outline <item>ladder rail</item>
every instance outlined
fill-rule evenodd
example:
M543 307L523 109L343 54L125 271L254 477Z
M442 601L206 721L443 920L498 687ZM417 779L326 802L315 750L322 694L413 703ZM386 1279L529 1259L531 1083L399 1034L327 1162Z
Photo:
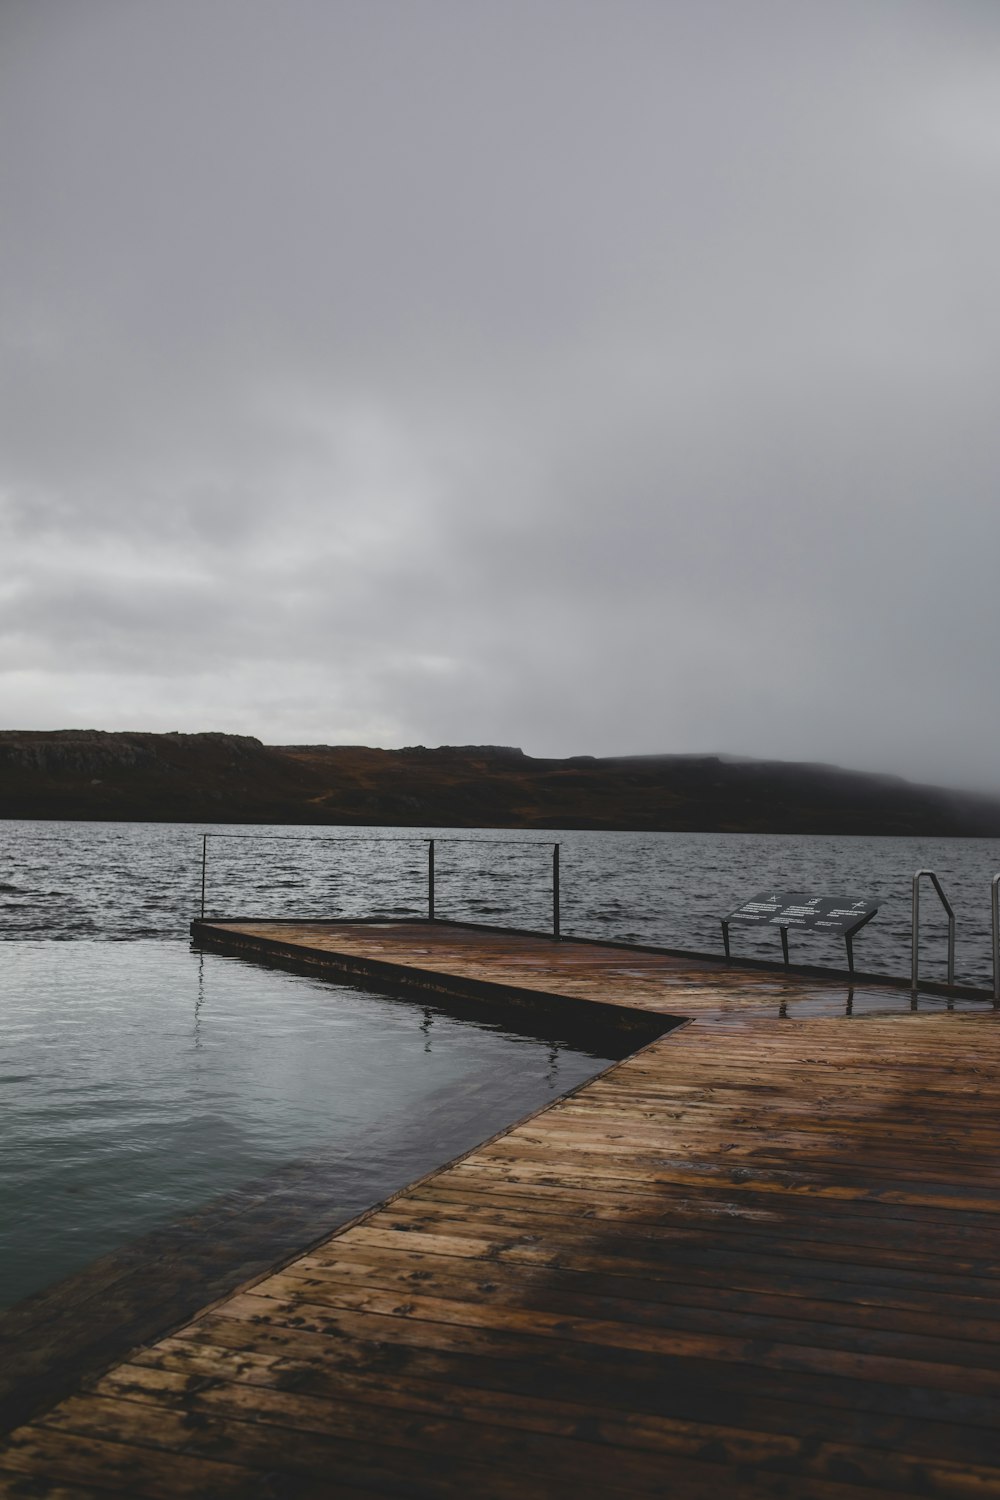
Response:
M1000 872L991 879L992 936L993 980L993 998L995 1007L1000 1009Z
M926 877L930 880L943 906L948 918L948 985L954 985L955 963L955 932L956 924L954 911L944 892L937 874L932 870L925 868L915 871L912 882L911 984L914 991L918 988L919 964L920 881ZM994 883L994 898L996 899L997 887Z

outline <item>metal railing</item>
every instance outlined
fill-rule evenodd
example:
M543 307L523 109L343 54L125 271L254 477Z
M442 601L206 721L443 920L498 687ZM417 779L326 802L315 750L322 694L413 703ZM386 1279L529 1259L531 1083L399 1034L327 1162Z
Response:
M205 920L207 895L208 840L215 839L337 844L425 844L427 849L426 886L427 920L436 921L436 845L441 844L475 844L482 848L490 848L499 845L528 847L545 850L549 842L544 840L451 838L439 839L422 836L401 836L377 837L342 835L328 837L313 835L275 835L204 833L202 840L200 920ZM552 842L551 847L551 936L558 941L561 937L560 842Z
M954 985L955 963L955 915L935 872L929 869L920 869L914 873L912 884L911 986L914 991L918 988L919 968L919 938L920 882L925 877L930 879L948 916L948 956L947 981L949 985Z
M202 834L200 919L206 918L209 840L230 840L340 844L423 844L426 849L426 915L429 922L438 919L437 889L439 877L437 862L438 846L445 844L474 844L485 850L498 845L527 847L551 851L551 934L554 940L561 939L561 844L555 841L528 839L481 839L459 836L455 837L342 835L278 835L214 833ZM919 987L920 887L925 878L932 883L948 918L947 982L950 987L955 985L955 952L956 920L954 911L935 871L926 868L915 871L912 880L911 986L914 991ZM999 872L991 880L993 998L995 1006L1000 1010L1000 876Z
M490 848L498 845L543 848L548 847L548 841L511 839L481 839L458 837L450 837L443 839L430 838L425 840L428 845L428 920L435 920L435 882L436 878L435 853L435 844L474 844L481 848ZM551 845L551 915L552 937L557 939L561 938L560 843L555 841Z
M407 837L391 836L374 839L362 836L340 836L328 838L314 835L263 835L253 834L203 833L202 841L200 919L204 921L206 909L207 874L208 862L208 840L237 840L261 842L334 843L340 844L355 843L372 843L415 844L431 842L419 836Z

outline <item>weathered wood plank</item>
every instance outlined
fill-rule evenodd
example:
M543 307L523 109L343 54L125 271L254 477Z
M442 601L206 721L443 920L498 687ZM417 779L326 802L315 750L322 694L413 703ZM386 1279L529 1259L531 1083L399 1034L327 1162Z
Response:
M360 1370L315 1358L283 1358L250 1362L236 1349L169 1339L108 1375L101 1383L121 1395L143 1400L145 1392L136 1389L135 1378L147 1373L167 1383L172 1398L183 1404L184 1394L210 1383L244 1383L334 1398L370 1400L406 1409L457 1411L469 1405L499 1423L546 1430L550 1422L561 1424L571 1436L584 1421L590 1434L612 1442L612 1433L642 1432L644 1445L668 1448L678 1433L685 1439L693 1427L706 1438L732 1432L762 1440L762 1452L787 1454L800 1442L786 1433L789 1422L808 1425L812 1432L837 1434L840 1423L829 1407L757 1399L753 1394L727 1406L732 1426L720 1424L720 1393L695 1389L686 1393L686 1408L695 1415L655 1413L628 1401L635 1382L629 1382L624 1400L609 1402L606 1381L579 1377L564 1397L552 1397L543 1367L501 1367L498 1379L496 1362L476 1362L453 1354L416 1353L403 1369ZM863 1447L939 1457L961 1439L961 1453L968 1462L989 1466L1000 1457L1000 1434L971 1426L960 1429L938 1420L915 1422L870 1412L851 1414L855 1441Z
M919 1314L845 1301L818 1301L773 1290L766 1295L718 1286L703 1287L690 1283L657 1285L658 1296L650 1297L647 1283L640 1280L613 1282L605 1276L590 1293L563 1276L561 1285L555 1273L548 1275L545 1287L546 1307L556 1315L574 1312L588 1318L681 1327L725 1328L798 1342L847 1347L864 1336L889 1352L891 1339L899 1340L892 1350L930 1359L935 1357L931 1341L952 1352L961 1344L981 1346L976 1356L971 1349L963 1350L963 1362L977 1358L988 1368L1000 1362L1000 1322L923 1311ZM258 1293L270 1296L284 1287L311 1301L324 1301L334 1288L341 1294L369 1288L403 1297L416 1291L478 1303L503 1304L525 1287L493 1267L487 1277L456 1273L429 1275L415 1283L412 1274L393 1266L359 1275L348 1269L298 1266L295 1273L257 1285ZM923 1353L917 1354L918 1340L927 1340Z
M531 1337L501 1336L488 1330L343 1314L331 1332L268 1324L254 1326L252 1344L296 1365L318 1361L327 1369L342 1368L423 1380L447 1371L450 1378L488 1389L518 1390L598 1402L607 1408L735 1422L751 1402L764 1402L764 1412L822 1410L841 1435L872 1415L918 1423L930 1433L938 1423L946 1434L940 1454L954 1453L956 1427L982 1429L992 1442L1000 1426L1000 1402L996 1398L915 1386L881 1385L833 1375L810 1375L593 1345L550 1342L542 1351ZM242 1351L247 1345L247 1324L217 1314L199 1322L197 1336L187 1329L177 1335L178 1341ZM784 1431L805 1431L800 1416Z
M783 1468L800 1457L801 1443L785 1434L761 1433L718 1424L631 1415L611 1416L605 1409L535 1397L529 1400L452 1384L418 1388L411 1382L350 1376L323 1392L307 1391L300 1380L290 1395L272 1380L267 1390L217 1377L192 1393L187 1374L132 1364L103 1379L97 1394L256 1421L301 1430L357 1437L369 1430L386 1442L422 1446L424 1429L386 1424L382 1413L392 1410L478 1423L477 1441L485 1448L498 1429L513 1429L575 1442L575 1471L589 1483L603 1475L610 1489L616 1480L614 1449L625 1446L653 1455L698 1459L709 1450L727 1454L727 1462L744 1467ZM892 1444L875 1447L831 1441L818 1443L798 1466L798 1473L819 1479L849 1467L869 1481L906 1490L920 1474L938 1495L965 1495L992 1479L990 1467L976 1463L968 1452L961 1464L904 1451L895 1431ZM657 1464L647 1469L648 1488L656 1494L663 1472ZM641 1477L632 1470L629 1482L641 1487ZM555 1448L547 1444L544 1457L548 1460ZM583 1462L592 1465L584 1474L578 1468Z
M1000 1341L999 1308L988 1300L957 1296L905 1297L890 1289L859 1290L856 1286L814 1280L777 1284L773 1273L756 1277L688 1267L674 1280L654 1282L645 1277L603 1272L597 1275L569 1265L534 1273L536 1284L541 1278L547 1307L587 1308L601 1304L673 1304L754 1311L854 1327L869 1327L942 1336L975 1337L992 1344ZM306 1278L405 1290L451 1290L473 1300L518 1297L525 1302L531 1294L532 1271L494 1261L485 1269L459 1261L402 1251L383 1253L370 1249L366 1261L302 1258L292 1269Z

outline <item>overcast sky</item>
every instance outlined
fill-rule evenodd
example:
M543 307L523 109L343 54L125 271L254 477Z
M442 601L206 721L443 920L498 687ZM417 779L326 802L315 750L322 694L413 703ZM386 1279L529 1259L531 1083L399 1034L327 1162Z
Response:
M830 762L1000 789L1000 10L996 0L146 0L0 0L0 726L237 730L274 743L510 743L537 754L715 751Z

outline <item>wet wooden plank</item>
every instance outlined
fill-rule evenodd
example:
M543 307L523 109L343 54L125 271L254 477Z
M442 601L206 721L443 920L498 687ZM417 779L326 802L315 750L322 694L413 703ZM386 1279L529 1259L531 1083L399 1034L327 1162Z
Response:
M595 944L503 933L453 923L337 923L276 921L197 923L199 941L286 956L342 973L370 974L376 978L403 978L433 986L457 982L565 997L670 1016L759 1014L789 1006L811 1014L841 1015L851 1006L903 1012L911 1005L908 991L771 970L740 969L719 961L675 957L636 949L618 949ZM923 992L919 1004L933 1009L947 1002Z
M656 1412L656 1383L647 1383L635 1402L636 1381L625 1374L625 1388L616 1402L599 1374L588 1382L580 1372L572 1383L564 1373L562 1398L552 1396L545 1367L504 1365L447 1353L414 1352L404 1368L360 1368L312 1357L306 1349L299 1356L249 1360L236 1350L179 1339L165 1341L105 1377L97 1389L157 1401L164 1390L180 1405L194 1388L199 1392L230 1384L267 1387L347 1400L369 1401L407 1410L483 1413L494 1423L545 1432L553 1423L568 1436L583 1421L593 1435L626 1447L625 1434L645 1446L666 1449L696 1431L702 1439L750 1444L760 1440L763 1452L790 1455L800 1443L785 1430L789 1426L830 1427L828 1409L745 1395L730 1427L719 1419L724 1392L700 1389L697 1380L671 1402L684 1408L676 1415ZM855 1446L941 1458L941 1443L951 1446L959 1436L963 1457L970 1463L989 1466L998 1456L1000 1441L995 1433L971 1426L957 1434L952 1423L916 1422L875 1413L853 1413Z
M605 1477L609 1489L617 1480L615 1449L626 1445L651 1457L643 1476L632 1468L629 1480L636 1492L657 1492L664 1476L655 1456L695 1460L709 1448L740 1466L781 1468L796 1458L800 1444L783 1433L757 1433L716 1423L609 1413L604 1408L535 1397L528 1399L466 1386L434 1384L420 1388L407 1381L349 1376L320 1392L305 1389L303 1380L290 1394L274 1383L266 1390L227 1378L216 1364L216 1382L206 1381L194 1399L198 1410L307 1431L386 1434L385 1410L435 1418L445 1416L478 1425L477 1439L483 1444L511 1430L547 1437L543 1453L547 1463L562 1440L573 1439L574 1472L581 1486ZM799 1470L812 1478L825 1479L832 1469L849 1467L895 1485L906 1483L918 1468L928 1471L938 1493L963 1493L967 1484L989 1480L989 1469L967 1453L962 1465L904 1449L899 1427L877 1448L833 1442L819 1444ZM100 1382L99 1393L186 1409L191 1401L184 1372L134 1364ZM419 1429L400 1427L399 1435L412 1441ZM970 1432L968 1438L976 1452L976 1439Z
M593 1401L606 1411L643 1411L666 1415L696 1414L700 1419L747 1423L749 1410L769 1429L797 1432L862 1433L871 1417L901 1418L938 1437L936 1451L945 1456L959 1453L957 1430L979 1429L994 1458L998 1456L996 1439L1000 1424L1000 1402L996 1398L920 1387L859 1382L844 1376L793 1374L755 1366L752 1381L738 1364L577 1343L551 1344L543 1349L529 1336L498 1335L492 1331L344 1314L330 1332L262 1323L254 1328L254 1350L269 1352L298 1370L308 1364L422 1381L439 1378L441 1372L478 1388L520 1391ZM197 1348L222 1346L242 1355L247 1345L247 1323L217 1313L201 1325L195 1338L187 1330L176 1338Z

